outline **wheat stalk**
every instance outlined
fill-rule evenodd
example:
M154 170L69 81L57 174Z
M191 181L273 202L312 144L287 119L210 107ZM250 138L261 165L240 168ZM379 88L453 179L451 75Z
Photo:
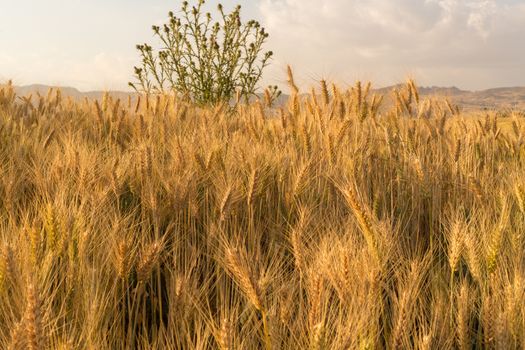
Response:
M464 240L466 251L466 258L470 272L476 281L480 283L482 282L482 265L480 257L479 246L474 237L472 232L468 232L465 236Z
M303 236L304 232L307 222L307 214L305 210L301 210L299 214L299 218L297 222L290 235L290 242L292 247L292 251L294 258L295 265L300 273L304 273L306 264L305 260L306 256L303 241Z
M408 321L407 309L409 301L408 298L408 291L403 291L400 296L399 300L397 304L397 314L393 326L391 337L390 345L392 349L402 349L403 335L407 327Z
M487 269L490 274L495 271L497 259L500 253L501 248L503 231L504 231L507 223L507 205L505 200L502 206L502 211L500 215L500 219L498 224L492 232L487 250L486 258L487 264Z
M462 225L457 220L453 225L450 232L450 238L449 242L448 251L449 265L452 273L456 272L463 248L463 239L464 231Z
M470 298L469 287L465 282L461 285L459 295L457 299L457 305L458 309L457 314L457 340L459 349L464 350L471 349L470 338Z
M231 322L228 318L224 318L222 324L218 338L218 343L221 350L229 350L233 349L233 344L232 327Z
M8 350L18 350L22 349L27 348L26 342L27 338L25 336L25 330L23 326L23 322L21 321L15 324L11 331L11 339L8 348Z
M248 206L252 206L259 183L260 175L256 167L250 172L250 175L248 181L248 188L246 197Z
M309 318L310 327L311 326L313 330L318 324L322 322L321 317L321 307L322 297L324 287L323 282L323 278L319 272L313 272L313 276L311 282L309 297L310 301Z
M292 95L296 96L299 92L299 90L295 82L292 69L290 65L288 65L287 68L287 75L288 79L287 81L292 91Z
M326 107L330 102L330 98L329 95L326 81L324 79L320 81L321 87L321 94L323 102L323 103Z
M314 326L313 325L312 334L311 349L314 350L321 350L326 348L325 345L325 327L323 322L319 322L319 323Z
M371 220L368 214L365 210L362 204L358 201L356 193L354 188L350 185L349 185L344 188L340 188L340 190L344 196L348 204L352 210L357 220L366 242L369 250L376 262L380 262L380 257L378 249L378 234L374 231Z
M219 212L220 222L224 221L227 217L229 213L232 201L232 186L228 186L225 191L221 200L219 207Z
M131 269L131 254L130 250L131 248L129 243L127 239L122 239L119 243L117 247L117 273L119 277L123 280L127 280Z
M240 287L244 292L254 307L259 311L263 309L262 292L257 280L257 277L247 263L237 248L227 248L226 253L226 261L228 269L232 274Z
M158 261L161 251L161 244L157 241L152 243L144 249L140 257L139 262L137 266L137 277L139 282L145 282L149 278L151 273Z
M41 305L38 291L36 287L33 283L29 283L27 287L26 304L25 316L24 317L25 328L27 339L27 346L28 350L41 350L45 348L45 343L42 322Z

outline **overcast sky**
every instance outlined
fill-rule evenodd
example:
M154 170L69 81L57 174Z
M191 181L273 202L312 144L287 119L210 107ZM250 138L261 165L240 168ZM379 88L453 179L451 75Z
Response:
M238 3L243 5L243 19L259 19L271 35L267 47L275 52L275 58L265 77L265 83L283 84L285 80L285 64L291 64L303 85L310 85L322 78L350 84L356 79L371 80L377 85L382 86L401 81L410 75L422 85L456 86L467 89L480 89L502 86L525 86L525 0L237 0L225 0L224 5L229 8ZM17 85L36 83L73 86L82 90L97 89L125 89L131 77L133 65L139 62L134 46L140 42L155 43L150 30L152 24L162 24L169 10L178 10L182 1L160 0L0 0L0 81L12 78ZM207 0L213 7L218 2Z

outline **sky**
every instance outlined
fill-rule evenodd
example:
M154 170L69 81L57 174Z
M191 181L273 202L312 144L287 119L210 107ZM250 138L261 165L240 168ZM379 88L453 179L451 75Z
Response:
M275 52L273 62L266 72L263 83L285 85L287 64L291 65L301 86L315 85L320 78L351 86L355 80L370 80L377 86L385 86L413 78L421 85L452 86L473 90L507 86L525 86L525 0L226 0L222 2L229 10L236 4L242 5L242 18L259 20L270 35L266 48ZM84 91L98 89L127 89L127 82L132 79L133 66L139 63L135 44L146 42L156 45L150 25L164 23L170 10L177 11L182 1L168 0L0 0L0 82L11 78L17 86L38 83L75 87ZM218 1L207 0L209 7L214 9Z

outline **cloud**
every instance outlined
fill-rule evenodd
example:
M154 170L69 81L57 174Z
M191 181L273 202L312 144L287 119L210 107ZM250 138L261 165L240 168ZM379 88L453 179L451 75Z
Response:
M344 79L370 78L383 84L388 84L404 78L408 73L423 82L437 84L455 84L469 88L479 88L498 85L525 84L519 77L525 77L525 65L521 64L525 53L525 46L519 44L525 31L525 0L323 0L262 0L259 7L263 23L271 34L269 46L277 53L276 60L277 64L290 63L311 75L315 72Z
M100 52L91 56L77 57L61 52L53 52L49 54L43 55L35 53L28 55L20 56L18 60L13 60L10 56L0 55L0 71L10 71L10 77L0 77L3 80L12 78L16 84L23 85L37 82L46 84L62 86L71 86L85 91L94 89L109 90L117 90L128 89L127 83L132 77L132 68L138 58L114 53Z
M84 89L95 87L101 89L128 89L127 84L132 78L132 66L137 63L137 57L128 57L121 55L104 52L100 52L90 59L84 62L71 62L71 65L64 70L62 75L65 77L77 77L77 81L74 85Z

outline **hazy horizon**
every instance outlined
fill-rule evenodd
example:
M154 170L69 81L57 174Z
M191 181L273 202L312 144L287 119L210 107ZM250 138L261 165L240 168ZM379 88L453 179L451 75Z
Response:
M349 84L358 79L373 81L376 86L389 86L413 76L422 86L454 86L466 90L481 90L500 87L525 86L525 65L521 62L525 54L525 48L518 43L525 30L525 0L394 0L368 0L364 1L326 0L321 3L311 0L241 0L223 2L229 9L239 2L243 7L242 16L244 20L254 18L260 21L271 35L266 48L275 52L275 58L265 74L264 82L285 86L285 66L291 64L300 83L307 86L322 78ZM74 87L81 91L104 90L127 90L127 82L132 79L132 67L139 62L135 44L145 42L156 44L151 32L151 25L163 23L169 10L179 10L181 1L152 0L145 4L135 0L92 1L64 0L35 1L21 0L15 3L0 0L7 10L0 13L0 40L3 46L0 52L0 81L12 79L16 85L42 84ZM208 1L210 7L214 9L216 2Z
M83 94L88 93L111 92L134 93L135 91L126 86L122 89L80 89L72 85L56 84L49 84L37 82L22 84L18 84L14 81L12 81L14 86L20 88L28 88L37 86L55 88L72 88ZM451 89L456 88L461 91L470 92L481 92L489 90L502 89L518 89L525 88L525 85L501 86L491 87L479 89L465 89L454 85L448 86L442 85L431 85L419 84L417 89L430 89L434 88L443 89ZM372 84L372 90L377 89L384 89L396 86L402 86L405 84L404 80L387 85L382 85ZM284 89L283 94L288 95L288 89L284 84L279 88ZM344 83L349 86L352 85L352 80ZM309 90L302 91L303 94L310 94ZM0 85L8 82L9 80L5 81L0 81ZM263 93L262 85L258 92Z

